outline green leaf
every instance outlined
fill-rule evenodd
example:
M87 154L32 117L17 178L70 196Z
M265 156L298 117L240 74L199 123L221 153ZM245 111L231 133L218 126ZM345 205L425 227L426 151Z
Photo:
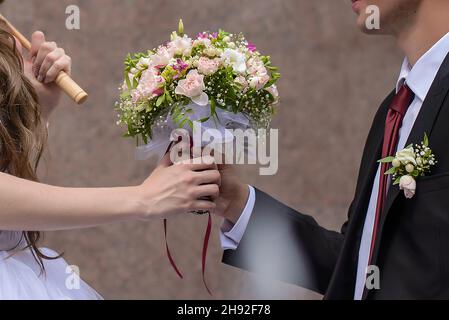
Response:
M424 146L427 147L429 146L429 139L427 133L425 133L424 136Z
M387 157L378 161L378 163L390 163L396 158L392 156L388 157Z
M147 108L147 104L148 103L144 102L140 104L139 104L136 109L138 112L145 110Z
M132 88L130 78L128 72L127 73L126 71L124 76L126 80L126 84L128 88L128 90L131 90Z
M156 106L157 107L161 106L165 101L165 94L162 95L157 99Z
M393 167L391 168L387 171L386 170L385 175L391 175L395 173L396 172L396 168Z
M401 177L399 177L394 181L393 185L399 185L400 183Z
M124 92L120 94L120 98L123 100L125 100L131 96L129 92Z
M211 114L212 116L216 114L216 104L215 99L211 99L210 101L211 109Z
M173 99L168 91L166 91L165 96L168 103L171 104L173 103Z

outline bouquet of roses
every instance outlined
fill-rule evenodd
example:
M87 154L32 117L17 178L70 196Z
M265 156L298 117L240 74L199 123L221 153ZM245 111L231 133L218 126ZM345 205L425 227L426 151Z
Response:
M203 32L192 38L185 34L183 24L181 19L178 31L172 33L170 42L143 53L128 55L125 62L125 79L121 89L120 98L116 105L119 116L118 124L127 127L125 137L136 137L138 146L137 155L138 160L144 160L154 155L161 157L168 151L172 142L172 132L177 129L185 129L191 135L199 122L201 130L215 129L224 134L225 138L215 143L226 143L229 136L228 129L267 129L270 125L279 97L276 83L281 76L271 64L270 57L261 55L253 44L249 43L242 34L231 34L222 30L213 33ZM211 218L209 214L209 221L204 242L202 261L204 281L205 262L211 227ZM167 252L171 265L182 279L181 274L176 266L167 245ZM166 231L167 221L164 221Z
M172 32L171 41L147 52L128 55L125 62L125 79L116 108L119 114L118 124L127 127L126 137L136 137L139 147L137 156L140 160L146 159L155 154L161 155L167 148L171 131L179 127L191 131L195 122L201 123L204 128L214 128L223 130L227 127L236 128L268 128L279 99L276 83L280 77L276 67L272 67L270 57L261 55L253 44L249 43L242 34L231 34L222 30L214 33L203 32L192 38L185 34L183 24L181 19L178 32Z

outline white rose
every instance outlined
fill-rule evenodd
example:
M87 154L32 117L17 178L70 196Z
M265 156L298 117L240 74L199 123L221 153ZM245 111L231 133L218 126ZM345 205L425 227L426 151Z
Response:
M176 54L183 55L187 53L191 52L193 46L193 42L191 38L190 38L186 35L182 36L184 37L176 37L169 45L170 49L172 47Z
M414 197L416 193L416 189L417 185L415 179L411 176L408 175L401 177L399 186L402 191L403 189L405 197L408 199L410 199Z
M198 38L200 39L196 39L193 43L194 48L195 47L197 46L204 45L205 47L209 47L211 44L211 43L210 39L206 38Z
M222 57L226 65L231 66L236 73L238 73L242 74L246 72L247 68L246 63L246 59L245 55L235 50L231 49L225 49L222 55Z
M416 164L417 166L415 153L413 147L409 147L400 151L396 154L396 159L398 159L404 165L411 163L416 166Z

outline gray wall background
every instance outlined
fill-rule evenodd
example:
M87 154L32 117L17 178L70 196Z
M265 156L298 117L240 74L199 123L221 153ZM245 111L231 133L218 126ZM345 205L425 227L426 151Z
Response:
M205 29L213 30L223 28L233 32L241 31L265 53L269 53L284 75L279 85L283 103L272 126L280 129L280 171L275 177L260 177L256 168L247 168L241 172L246 181L270 193L295 208L312 215L327 228L338 229L344 221L347 209L352 198L363 145L373 116L379 104L395 83L401 60L392 40L384 37L369 37L358 32L348 0L41 0L7 0L0 10L26 35L37 29L45 31L49 39L57 41L72 56L74 63L74 78L90 92L90 100L84 107L76 107L67 98L55 113L50 129L49 153L41 174L43 181L57 185L75 187L120 186L138 184L146 178L155 166L154 162L136 162L133 158L134 141L121 139L122 130L115 125L116 117L113 106L122 77L123 58L127 53L147 49L166 41L180 18L184 19L187 32L192 35ZM206 225L206 219L187 215L170 221L170 244L177 262L187 277L181 282L172 271L165 255L161 220L148 223L133 222L86 230L46 233L45 245L64 252L67 261L80 267L82 277L107 298L140 299L210 299L201 283L200 260L203 231ZM264 279L221 264L221 252L218 239L219 220L215 219L215 230L208 260L207 276L215 298L269 298L316 299L320 296L296 287ZM81 30L69 31L65 29L65 7L75 3L81 8Z

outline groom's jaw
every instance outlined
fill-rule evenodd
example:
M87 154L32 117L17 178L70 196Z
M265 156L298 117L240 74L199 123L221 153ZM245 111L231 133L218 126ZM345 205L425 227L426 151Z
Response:
M394 35L413 25L423 0L351 0L352 8L357 15L357 26L364 32L370 34L390 34Z

